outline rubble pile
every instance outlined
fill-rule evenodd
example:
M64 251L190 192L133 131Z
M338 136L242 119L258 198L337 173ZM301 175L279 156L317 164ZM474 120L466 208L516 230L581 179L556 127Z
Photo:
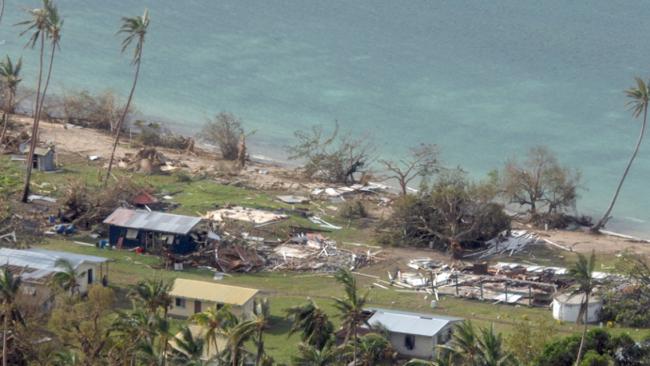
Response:
M417 258L409 261L407 266L415 271L403 272L399 270L388 274L389 283L394 286L403 290L416 291L424 291L433 295L438 298L439 294L451 295L466 298L498 303L519 304L534 306L549 306L557 292L568 288L575 283L567 276L568 270L562 267L554 267L531 264L511 263L500 262L493 265L482 263L449 265L436 262L426 258ZM594 280L610 282L620 280L619 276L603 272L594 272Z
M162 172L171 172L187 166L186 164L180 161L170 159L161 152L154 148L143 148L135 154L127 153L118 163L118 167L137 172L148 174L152 174Z

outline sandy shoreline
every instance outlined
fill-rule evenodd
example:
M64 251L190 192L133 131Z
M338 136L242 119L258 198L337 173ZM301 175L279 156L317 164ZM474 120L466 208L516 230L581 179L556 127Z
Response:
M41 141L45 143L53 143L59 153L68 158L76 156L83 161L88 161L88 156L99 156L105 163L110 155L112 137L104 131L80 127L42 121L40 127ZM614 254L627 250L650 255L650 244L646 239L606 230L602 235L593 235L580 231L552 230L546 231L527 228L525 229L537 232L540 236L560 245L565 246L576 252L589 252L593 249L600 253ZM308 193L311 189L323 185L316 182L307 182L301 179L292 167L280 161L268 159L253 158L247 168L231 178L240 181L254 189ZM218 159L215 153L201 149L197 154L189 154L184 151L164 148L157 148L169 158L182 161L188 166L188 170L193 172L208 171L216 171L228 162ZM137 152L139 148L130 146L128 137L124 137L117 149L116 155L117 159L128 153L132 154ZM24 127L31 126L32 118L17 116L13 119ZM262 154L252 154L253 157Z

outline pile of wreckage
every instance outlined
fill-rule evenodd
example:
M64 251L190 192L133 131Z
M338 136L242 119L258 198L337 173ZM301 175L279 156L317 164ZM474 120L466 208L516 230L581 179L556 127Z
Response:
M403 291L414 292L423 291L433 295L438 299L440 295L448 295L497 303L517 304L546 307L550 305L557 291L561 291L573 285L573 280L569 277L567 268L529 264L500 262L493 265L482 263L449 265L434 261L428 258L417 258L409 261L407 266L414 270L403 272L399 269L388 275L389 283ZM593 272L594 280L604 283L621 280L620 276L604 272Z
M184 256L168 256L170 261L181 262L197 267L208 267L220 272L293 271L309 271L332 272L342 268L357 269L379 259L380 251L374 252L360 248L353 250L338 247L336 241L330 239L317 230L307 228L291 227L286 240L266 239L264 235L271 231L269 226L286 220L290 216L281 213L239 206L229 206L208 212L201 218L219 227L218 231L221 235L214 234L213 245L201 248L195 252ZM337 227L311 215L312 220L329 229Z
M179 169L188 167L187 165L181 161L168 158L165 155L154 148L144 148L137 152L135 155L131 153L126 153L124 157L118 161L118 167L128 170L147 174L151 174L161 172L173 172Z
M314 188L309 195L315 199L337 203L346 201L347 199L357 197L361 195L366 196L375 197L379 205L388 205L391 200L390 198L380 194L388 191L390 187L377 183L370 182L364 185L360 184L355 184L348 186Z

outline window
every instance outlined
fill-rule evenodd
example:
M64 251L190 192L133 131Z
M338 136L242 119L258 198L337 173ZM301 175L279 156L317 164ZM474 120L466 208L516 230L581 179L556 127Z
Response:
M87 272L87 282L89 285L93 283L94 281L93 270L91 269L90 268Z
M415 336L413 335L405 335L404 346L409 350L413 350L415 347Z
M179 297L175 298L175 306L181 308L185 308L186 304L186 302L184 298L177 298Z
M126 236L127 239L133 240L137 239L138 234L138 230L132 229L127 229Z

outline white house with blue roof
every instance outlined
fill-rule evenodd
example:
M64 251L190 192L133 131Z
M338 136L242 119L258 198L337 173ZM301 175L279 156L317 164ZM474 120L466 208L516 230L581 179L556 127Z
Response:
M367 309L373 314L368 320L368 324L372 327L380 327L387 330L389 334L389 339L393 347L400 355L413 358L428 359L435 359L438 351L436 346L446 344L452 337L454 323L455 324L463 321L464 319L431 314L415 313L393 310L372 308L374 309Z

